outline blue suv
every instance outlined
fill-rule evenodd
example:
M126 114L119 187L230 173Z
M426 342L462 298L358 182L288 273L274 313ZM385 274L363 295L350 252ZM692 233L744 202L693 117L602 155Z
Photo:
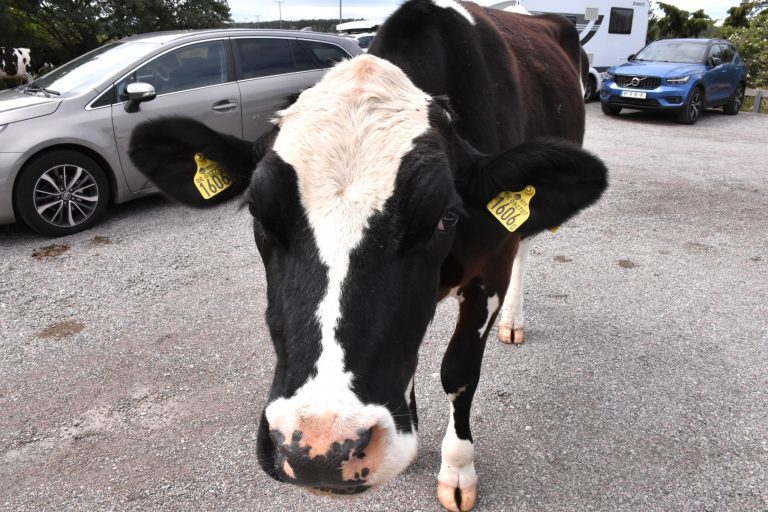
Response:
M666 39L653 42L634 55L629 56L627 63L608 69L605 73L600 92L602 111L607 115L617 115L624 108L676 112L679 123L694 124L700 117L704 108L722 107L725 113L735 115L740 111L744 96L747 71L735 47L730 42L720 39Z

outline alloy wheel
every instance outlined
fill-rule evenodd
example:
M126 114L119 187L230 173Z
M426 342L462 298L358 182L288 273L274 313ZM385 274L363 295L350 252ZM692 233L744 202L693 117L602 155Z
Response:
M744 96L744 90L743 86L739 86L734 97L734 108L735 112L739 112L742 107Z
M99 189L95 178L85 169L76 165L57 165L44 172L36 182L33 191L33 205L39 216L51 225L58 227L73 227L79 225L89 218L96 208L99 200Z
M703 104L702 95L699 89L694 90L690 99L688 107L689 111L689 120L694 121L700 117L703 110Z

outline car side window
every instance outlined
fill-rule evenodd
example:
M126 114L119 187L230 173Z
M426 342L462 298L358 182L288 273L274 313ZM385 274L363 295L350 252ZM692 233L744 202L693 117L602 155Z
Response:
M238 80L296 72L296 67L289 39L254 38L235 39L235 49L238 65Z
M714 44L710 49L709 53L708 60L714 58L718 58L723 62L724 62L722 50L720 45L718 44Z
M226 55L223 41L212 41L188 45L164 54L143 65L120 82L117 88L119 101L126 101L125 89L128 83L137 82L144 82L153 85L157 95L225 83L227 74Z
M301 46L297 40L291 40L291 47L293 51L297 71L304 71L318 68L318 65L311 55Z
M350 57L346 52L336 45L316 41L300 40L301 44L319 63L319 67L324 68L332 67L332 66L341 61Z
M723 63L729 63L733 62L735 55L735 51L733 47L729 45L725 44L720 44L721 48L722 58Z

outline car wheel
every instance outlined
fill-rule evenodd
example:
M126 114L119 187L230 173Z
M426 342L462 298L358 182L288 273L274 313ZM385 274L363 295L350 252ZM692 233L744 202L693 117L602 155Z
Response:
M735 115L739 113L743 104L745 92L744 85L740 83L731 99L723 107L724 113L731 115Z
M14 195L18 214L27 225L42 234L53 236L61 236L76 233L89 228L98 222L105 212L108 205L110 193L107 179L102 168L91 158L81 153L69 150L61 150L45 154L31 161L23 171L18 181Z
M613 116L618 115L621 111L623 107L612 105L606 102L601 102L601 107L602 111L605 115L609 115Z
M585 103L590 102L593 98L595 94L596 84L594 79L590 76L587 81L585 85L584 95L584 99Z
M704 98L702 89L698 87L692 91L684 108L678 113L678 120L680 123L692 125L696 123L702 115L704 108Z

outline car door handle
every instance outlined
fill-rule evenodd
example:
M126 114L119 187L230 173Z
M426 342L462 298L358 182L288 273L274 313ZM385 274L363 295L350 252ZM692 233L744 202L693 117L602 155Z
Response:
M238 106L238 102L230 99L231 100L223 100L216 103L212 106L212 110L220 112L225 111L235 110Z

